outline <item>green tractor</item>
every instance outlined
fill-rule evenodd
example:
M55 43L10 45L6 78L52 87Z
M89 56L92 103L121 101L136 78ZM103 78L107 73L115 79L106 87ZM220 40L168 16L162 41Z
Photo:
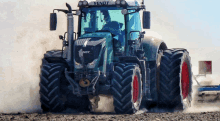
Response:
M166 109L170 109L170 111L183 110L190 106L191 101L192 83L192 78L190 58L187 50L179 48L172 49L168 49L164 41L156 38L146 36L142 29L150 29L150 12L145 10L144 3L140 4L135 0L131 1L121 0L98 0L89 2L85 0L79 1L78 5L79 9L73 10L70 5L66 3L68 10L60 9L54 9L50 16L50 30L56 30L57 20L57 14L53 11L59 11L64 12L67 16L67 32L63 35L58 36L63 42L63 46L61 50L55 50L47 51L42 60L40 79L40 99L43 112L61 112L69 107L83 111L87 110L92 111L94 107L89 99L92 98L98 99L99 94L106 95L111 95L113 98L113 102L115 113L126 114L131 114L143 108L150 110L155 107ZM78 33L74 32L73 15L78 16ZM141 10L143 14L142 24L140 14Z

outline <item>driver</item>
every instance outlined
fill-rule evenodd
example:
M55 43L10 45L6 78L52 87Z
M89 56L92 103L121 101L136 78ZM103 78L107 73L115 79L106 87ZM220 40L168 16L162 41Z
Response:
M104 16L104 19L106 23L111 22L111 18L109 14L108 10L101 10L101 12Z
M108 11L106 10L101 10L102 14L104 15L104 19L106 23L103 27L102 30L107 30L111 32L111 33L115 35L115 37L113 37L121 43L122 46L123 44L123 39L124 41L123 36L124 34L125 36L125 32L123 31L121 31L121 30L123 26L123 23L120 23L116 21L111 21L111 19Z

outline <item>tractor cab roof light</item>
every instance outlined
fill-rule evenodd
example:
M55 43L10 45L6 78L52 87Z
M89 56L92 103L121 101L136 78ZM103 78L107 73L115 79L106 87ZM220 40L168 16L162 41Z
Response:
M79 7L81 7L83 5L83 1L79 1L78 6Z
M125 6L126 5L126 1L124 0L122 0L121 3L121 5Z
M116 0L115 3L117 6L126 6L127 4L128 3L124 0Z
M83 1L83 6L88 6L88 2L87 1Z
M120 0L116 0L115 4L118 5L120 5L121 1L120 3Z

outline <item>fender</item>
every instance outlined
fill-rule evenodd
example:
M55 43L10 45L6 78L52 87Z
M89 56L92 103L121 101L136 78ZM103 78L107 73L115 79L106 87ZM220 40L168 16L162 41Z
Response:
M142 41L142 45L145 53L145 57L147 58L147 61L156 61L158 53L159 50L163 50L167 49L167 47L164 41L154 37L147 36L146 35Z
M60 63L67 64L66 60L64 58L60 57L45 57L45 60L49 63Z
M50 63L62 63L66 65L67 67L68 65L68 64L65 59L61 57L61 55L62 51L60 50L50 50L52 51L47 51L44 55L44 57L42 59L42 65Z
M140 66L141 66L140 61L136 56L120 56L118 57L120 61L120 62L129 63L136 63Z

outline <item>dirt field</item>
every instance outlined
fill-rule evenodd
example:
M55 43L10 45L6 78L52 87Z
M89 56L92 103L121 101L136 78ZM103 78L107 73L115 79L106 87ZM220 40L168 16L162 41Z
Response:
M129 115L125 115L99 114L92 115L90 114L50 114L52 113L42 114L35 113L29 114L0 114L0 120L53 120L51 121L60 120L64 121L69 120L80 120L85 121L89 120L93 121L98 120L106 120L110 121L117 120L130 120L128 121L143 120L158 121L162 120L162 121L166 120L175 121L179 120L182 121L188 120L213 121L215 120L218 121L220 120L220 112L212 112L192 113L183 113L177 112L175 113L146 113Z
M97 113L93 114L89 113L77 113L76 111L69 108L61 113L60 114L56 114L48 113L44 114L39 112L37 113L3 113L0 114L0 120L44 120L59 121L74 120L87 121L106 120L110 121L119 120L126 120L133 121L137 120L164 121L168 120L173 121L178 121L176 120L185 121L193 120L200 121L220 121L220 104L218 103L212 103L214 104L206 103L199 104L194 100L193 99L192 106L183 112L165 113L153 113L149 112L146 110L141 110L136 113L136 114L131 115L125 114L127 115L118 115L111 113ZM112 98L108 97L101 96L101 101L100 99L99 107L97 111L111 112L115 109L113 109L113 105L109 105L113 102ZM152 112L161 112L164 110L158 109L153 109ZM195 96L195 90L193 96Z

